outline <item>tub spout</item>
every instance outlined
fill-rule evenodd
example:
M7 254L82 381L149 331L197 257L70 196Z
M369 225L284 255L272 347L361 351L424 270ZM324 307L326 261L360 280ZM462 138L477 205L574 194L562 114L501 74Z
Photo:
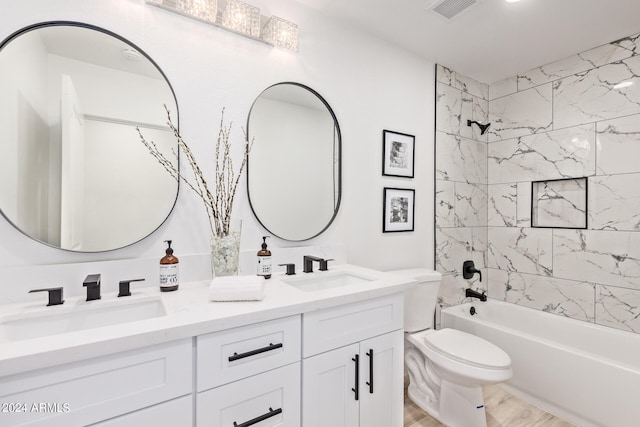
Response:
M465 291L465 297L477 298L484 302L487 301L487 296L483 293L478 292L468 287Z

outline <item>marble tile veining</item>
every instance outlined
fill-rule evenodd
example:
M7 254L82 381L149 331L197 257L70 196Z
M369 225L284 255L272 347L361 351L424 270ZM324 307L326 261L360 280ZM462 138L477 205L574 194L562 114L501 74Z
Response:
M552 130L552 88L551 83L490 101L489 106L489 119L491 126L488 131L489 142L503 140Z
M640 173L632 173L609 176L598 176L590 178L589 193L589 228L600 230L640 231L640 184Z
M513 271L550 276L552 272L552 229L515 228L507 227L488 227L488 267L508 271Z
M517 202L516 213L516 225L519 227L531 227L531 206L532 202L531 191L532 191L530 182L517 183L516 192L517 196L516 198Z
M439 179L480 184L487 182L487 166L485 161L487 154L487 144L471 139L463 138L457 135L441 132L436 132L436 178Z
M513 76L494 83L489 86L489 100L493 100L501 97L515 93L518 89L517 84L517 76Z
M577 280L582 280L602 284L640 290L640 233L615 231L577 230L554 230L553 239L553 272L555 277Z
M614 62L623 60L628 58L635 54L637 47L636 41L639 35L635 35L624 39L601 46L583 52L537 68L518 76L518 89L523 90L586 71Z
M462 265L465 260L472 259L480 266L485 265L485 254L487 250L487 231L486 227L468 227L446 228L438 227L436 230L436 270L444 274L457 274L461 272Z
M460 227L473 227L486 226L487 222L487 184L472 184L457 182L455 184L455 194L454 225Z
M640 113L640 56L634 56L625 60L606 65L595 69L558 80L554 84L553 107L553 125L556 129L634 114Z
M450 134L456 135L460 135L460 130L463 104L462 103L462 96L460 91L448 85L438 82L437 85L436 124L436 130Z
M597 285L596 298L596 323L615 328L640 333L640 290L636 290Z
M598 175L607 175L640 172L640 130L640 115L632 115L619 118L598 122L596 125L596 137L598 150L596 170Z
M584 321L594 322L594 285L590 283L522 273L497 270L492 269L489 273L489 295L493 298L497 298L504 301Z
M517 202L517 184L495 184L488 186L488 212L487 216L489 226L505 226L512 227L516 226Z
M488 184L515 182L531 181L590 176L595 173L596 154L595 143L595 125L585 125L575 127L525 136L515 139L492 143L488 144Z
M436 223L441 227L453 227L455 224L454 208L455 210L455 183L452 181L448 181L437 179L435 184L436 188L435 201L436 201L435 214Z

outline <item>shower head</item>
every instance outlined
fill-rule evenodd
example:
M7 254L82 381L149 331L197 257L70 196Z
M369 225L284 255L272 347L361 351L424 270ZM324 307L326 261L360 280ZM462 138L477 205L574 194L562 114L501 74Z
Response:
M485 124L481 124L481 123L477 121L467 120L467 126L469 126L469 127L474 123L478 126L481 132L481 135L484 135L487 130L490 126L491 124L489 123Z

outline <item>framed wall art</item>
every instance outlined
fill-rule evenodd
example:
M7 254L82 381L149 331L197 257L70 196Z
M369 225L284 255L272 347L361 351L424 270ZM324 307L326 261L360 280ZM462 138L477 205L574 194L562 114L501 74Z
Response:
M383 130L383 160L382 175L387 176L414 178L415 136L387 130Z
M384 187L383 199L383 232L397 232L414 231L415 194L415 190L411 189L391 188Z

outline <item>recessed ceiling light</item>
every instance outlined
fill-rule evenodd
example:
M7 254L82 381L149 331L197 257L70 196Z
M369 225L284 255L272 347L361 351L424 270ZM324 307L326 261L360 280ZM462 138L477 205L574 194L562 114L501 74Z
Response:
M519 0L506 0L506 1L511 3L521 1Z

